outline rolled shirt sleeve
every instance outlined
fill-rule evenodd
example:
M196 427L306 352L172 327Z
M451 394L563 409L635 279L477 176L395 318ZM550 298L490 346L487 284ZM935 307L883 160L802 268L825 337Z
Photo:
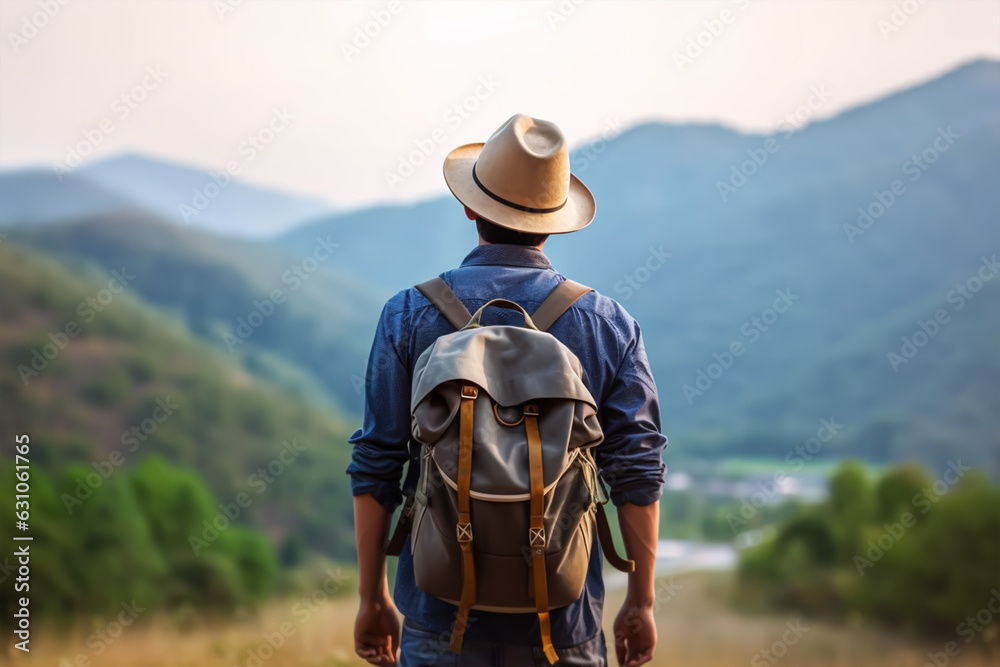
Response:
M403 329L402 292L391 299L384 307L378 323L366 370L365 389L365 406L363 426L354 433L348 441L353 445L351 462L346 471L350 475L352 495L370 494L390 512L402 501L400 484L403 468L408 458L408 443L410 435L410 401L411 379L407 364L401 357L395 341L400 339Z
M617 506L626 503L649 505L660 499L667 469L661 457L668 440L661 432L658 396L638 324L630 318L630 329L624 354L601 409L604 440L595 450L595 458L604 481L609 485L611 501Z

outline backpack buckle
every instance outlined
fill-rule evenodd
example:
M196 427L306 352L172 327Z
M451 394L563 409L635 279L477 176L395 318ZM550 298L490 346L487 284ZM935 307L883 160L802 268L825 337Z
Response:
M463 385L461 395L463 399L476 399L478 396L478 387L470 385Z
M457 541L460 543L473 542L471 523L458 523L456 526Z
M493 406L493 411L495 418L498 422L504 426L511 427L517 426L523 422L524 416L523 414L516 422L508 422L503 420L500 416L498 410L498 404L494 403Z
M536 529L534 528L529 528L529 543L531 547L540 547L544 548L546 545L546 535L544 527Z
M537 417L539 413L537 405L533 404L525 404L523 410L524 416L533 416Z

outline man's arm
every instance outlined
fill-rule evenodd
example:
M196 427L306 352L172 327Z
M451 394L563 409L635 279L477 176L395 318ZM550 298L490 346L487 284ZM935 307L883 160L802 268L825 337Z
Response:
M378 323L366 372L365 413L363 426L349 439L353 446L351 463L348 469L351 479L358 558L360 603L354 631L356 653L372 664L393 664L401 633L398 616L390 594L386 574L386 559L382 551L394 508L401 500L400 482L403 467L408 457L410 381L409 371L393 340L403 337L401 292L386 305Z
M627 557L635 562L635 570L628 575L628 586L625 602L614 624L616 652L619 664L628 667L634 667L651 661L656 644L657 636L653 611L655 599L654 582L659 520L659 502L654 502L648 505L622 504L617 509Z
M386 558L382 550L386 539L392 515L370 493L354 496L354 513L358 558L360 604L355 626L355 647L357 654L371 664L395 664L395 654L399 644L400 628L396 610L391 598L386 573Z
M354 496L354 517L358 556L359 578L359 594L363 601L379 602L390 596L386 572L386 558L383 551L391 519L389 512L370 494Z
M605 440L595 451L602 478L609 484L612 500L617 508L627 556L635 562L635 571L629 575L626 599L614 623L615 647L620 666L635 667L651 661L656 644L656 627L653 615L655 563L659 521L659 504L665 472L662 455L667 440L661 433L658 397L638 325L630 318L625 349L610 390L602 402L601 409Z

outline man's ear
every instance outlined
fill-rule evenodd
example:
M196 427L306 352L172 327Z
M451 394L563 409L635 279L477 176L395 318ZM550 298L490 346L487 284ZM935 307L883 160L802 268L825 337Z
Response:
M465 213L468 219L471 220L475 220L476 218L476 213L471 209L467 206L464 207Z

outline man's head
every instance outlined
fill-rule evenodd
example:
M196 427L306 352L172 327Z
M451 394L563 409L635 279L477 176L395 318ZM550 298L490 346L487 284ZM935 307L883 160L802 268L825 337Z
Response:
M566 142L559 128L553 123L518 114L509 119L485 143L465 145L455 149L446 157L444 167L445 180L455 197L464 204L469 220L476 220L481 243L512 243L541 247L548 235L574 232L590 224L596 211L593 195L569 170L569 157Z

